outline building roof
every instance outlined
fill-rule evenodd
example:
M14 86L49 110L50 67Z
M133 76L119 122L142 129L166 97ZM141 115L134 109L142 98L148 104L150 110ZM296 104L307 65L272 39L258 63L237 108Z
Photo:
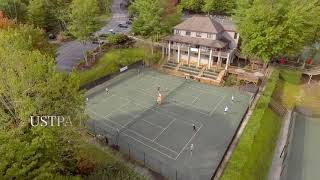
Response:
M193 44L210 47L217 48L224 48L226 47L228 43L218 40L214 40L202 38L191 37L185 36L175 35L171 35L173 36L168 36L164 38L164 40L168 40L176 42L184 43Z
M236 32L236 26L232 18L227 16L212 16L212 20L213 19L222 25L222 26L225 31L231 31Z
M213 33L217 33L215 34L222 32L224 29L222 25L218 22L212 18L211 18L208 16L194 16L190 18L175 26L175 29L179 29L183 30L200 32Z

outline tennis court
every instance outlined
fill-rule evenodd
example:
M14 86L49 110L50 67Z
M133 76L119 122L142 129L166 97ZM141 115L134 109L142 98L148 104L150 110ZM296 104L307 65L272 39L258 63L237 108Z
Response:
M86 110L90 118L87 125L90 131L108 137L110 143L119 145L120 151L126 154L169 179L210 179L222 158L251 100L251 94L230 88L217 87L198 83L193 81L165 74L149 69L140 70L134 69L126 72L103 84L91 89L87 93L88 100ZM156 101L159 87L164 100L159 106ZM229 108L228 112L224 113L225 106ZM233 94L235 101L230 101ZM191 152L191 144L193 144L193 149Z

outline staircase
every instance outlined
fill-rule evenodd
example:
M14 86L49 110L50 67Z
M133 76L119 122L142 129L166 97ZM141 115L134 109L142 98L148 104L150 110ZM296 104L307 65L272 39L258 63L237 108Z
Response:
M199 69L195 66L193 66L181 65L178 70L179 71L185 73L187 73L193 76L198 76L199 72L200 74L200 69Z
M211 69L206 69L203 73L202 77L208 78L216 80L219 74L220 73L218 73Z
M171 70L175 70L178 65L178 63L169 61L165 63L162 67L162 68Z

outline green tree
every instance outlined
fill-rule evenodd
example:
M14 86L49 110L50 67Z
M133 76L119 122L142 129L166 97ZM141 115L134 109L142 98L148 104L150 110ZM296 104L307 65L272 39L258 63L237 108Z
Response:
M147 37L150 37L155 40L159 40L160 37L170 32L173 26L180 22L181 14L181 10L178 8L174 8L172 11L169 7L169 1L153 0L137 0L132 3L129 9L131 14L135 16L136 18L132 26L132 30L135 34L140 35Z
M204 5L204 0L181 0L181 4L183 8L184 9L189 10L195 12L201 12L202 9Z
M57 175L66 175L76 173L77 159L75 152L74 129L83 115L84 106L82 93L78 91L79 87L79 78L74 74L69 75L61 73L56 70L54 58L50 57L51 51L47 52L43 48L46 44L43 43L44 37L39 29L34 29L30 26L22 26L5 30L0 30L0 126L0 175L5 179L54 179L53 177ZM30 121L30 116L36 116L39 115L60 115L65 117L69 117L74 127L32 127Z
M260 58L265 62L267 62L273 57L284 55L295 55L301 52L304 48L306 46L315 42L318 38L316 35L320 26L320 21L318 17L320 16L320 5L319 0L282 0L278 1L268 0L238 0L238 7L235 16L236 21L242 40L242 51L247 55Z
M69 30L72 34L74 36L82 43L82 47L83 47L92 34L94 32L97 30L98 26L97 18L99 11L96 0L73 0L71 4L70 21ZM83 48L82 49L84 58L86 63L88 63L87 58L87 56Z
M231 14L233 10L234 9L236 4L235 0L226 0L222 1L218 0L205 0L204 5L202 8L202 11L211 14L211 13L216 14Z
M71 3L72 0L53 0L51 1L53 5L53 10L52 10L56 20L60 27L60 31L64 31L67 30L67 23L70 19L69 18L69 7Z
M1 10L5 13L7 17L14 19L16 19L20 21L24 21L25 19L26 14L27 10L27 6L24 1L20 0L1 0L0 3L0 10Z
M48 30L52 29L57 25L57 21L54 14L54 8L55 8L51 1L45 0L31 0L29 5L28 6L28 21L34 25L41 28L44 28Z

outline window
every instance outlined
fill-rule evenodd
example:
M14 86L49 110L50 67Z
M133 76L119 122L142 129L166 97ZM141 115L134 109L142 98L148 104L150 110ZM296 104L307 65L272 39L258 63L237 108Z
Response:
M180 35L180 30L175 30L175 34L178 35Z
M207 38L212 39L213 39L213 34L209 33L207 34Z
M191 32L190 31L186 31L186 36L191 36Z
M201 37L201 33L200 32L196 32L196 37Z
M234 37L234 39L237 39L238 33L235 32Z

